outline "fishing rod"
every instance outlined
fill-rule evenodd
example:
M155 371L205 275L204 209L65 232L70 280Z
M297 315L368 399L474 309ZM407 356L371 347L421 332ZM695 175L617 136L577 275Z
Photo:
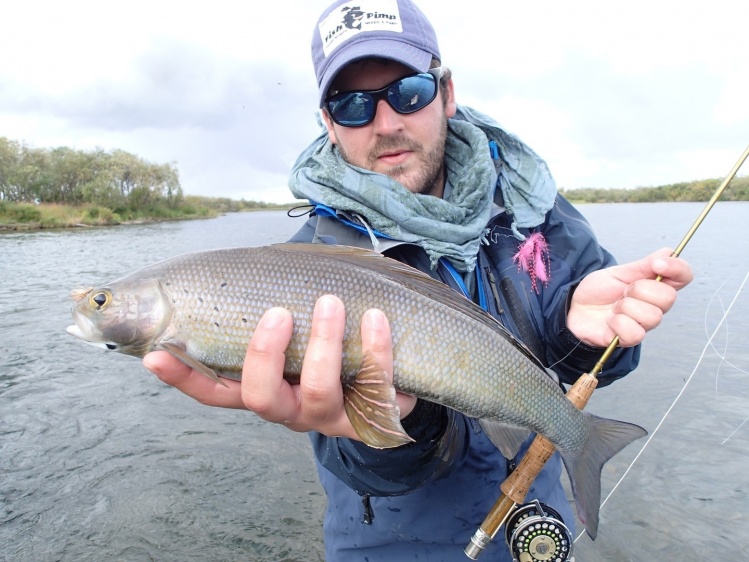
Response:
M500 486L502 493L463 551L469 558L475 560L495 537L501 527L505 524L505 539L516 562L555 561L565 562L570 559L572 551L572 536L557 512L536 500L523 506L532 483L555 451L554 445L544 437L537 435L522 460ZM579 410L585 407L598 383L597 377L602 371L605 364L619 344L619 337L615 336L592 369L580 376L565 395ZM674 251L670 257L678 257L749 155L749 145L709 200L705 207ZM662 281L662 275L657 275L656 281Z

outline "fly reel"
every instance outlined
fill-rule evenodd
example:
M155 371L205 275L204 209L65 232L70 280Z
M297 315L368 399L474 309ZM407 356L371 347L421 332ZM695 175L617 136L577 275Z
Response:
M518 507L508 520L505 529L505 539L515 562L566 562L570 560L572 552L572 537L570 532L564 524L560 515L556 511L535 499L533 502Z

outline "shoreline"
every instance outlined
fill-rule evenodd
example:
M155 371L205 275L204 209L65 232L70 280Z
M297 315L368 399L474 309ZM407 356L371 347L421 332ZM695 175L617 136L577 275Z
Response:
M4 233L49 231L79 229L102 227L130 226L166 222L213 219L231 213L239 212L288 211L297 205L280 205L278 206L218 212L198 215L189 215L178 217L148 217L112 222L85 222L79 221L68 223L56 223L46 224L42 221L14 222L0 223L0 236Z
M60 224L46 225L40 222L8 223L0 223L0 233L23 232L33 232L45 230L67 230L81 228L86 228L127 226L176 221L209 219L218 217L226 213L222 213L210 216L199 216L175 218L164 218L142 219L112 223L84 223Z

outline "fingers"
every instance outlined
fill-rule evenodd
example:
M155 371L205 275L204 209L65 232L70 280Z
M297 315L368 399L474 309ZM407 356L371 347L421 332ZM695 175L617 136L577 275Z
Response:
M393 354L392 337L388 320L383 311L372 309L363 314L361 330L363 353L371 353L379 364L386 370L392 383L392 374ZM396 397L398 402L401 419L408 415L413 409L416 403L416 397L408 395L397 393Z
M689 284L693 279L693 273L688 263L680 258L674 257L670 257L671 251L667 249L652 254L653 258L651 262L651 267L654 273L662 277L662 282L679 290Z
M630 301L636 301L647 305L651 305L657 308L661 315L669 311L676 301L677 293L675 288L662 282L648 279L643 279L630 284L626 289L622 298L619 302ZM642 318L639 319L644 326L649 329L657 324L660 318L653 324L647 322L648 314L647 309L642 309ZM655 314L654 310L651 314Z
M613 316L607 320L607 324L619 338L619 346L628 347L638 344L644 339L646 332L654 328L661 322L664 312L657 306L636 298L624 297L615 304Z
M225 386L217 383L203 374L193 370L166 351L156 351L146 355L143 360L144 366L164 382L175 387L185 394L206 405L230 408L244 408L241 398L239 382L223 379Z
M309 341L304 356L299 383L292 385L284 379L285 351L292 335L292 320L289 312L282 309L272 309L261 319L249 346L242 378L242 398L245 405L265 420L282 424L296 431L318 431L330 436L356 436L344 412L341 379L342 351L345 327L345 312L343 304L337 297L328 295L318 299L313 314ZM296 350L300 356L303 350Z
M336 297L328 295L318 299L314 311L309 343L305 355L299 389L302 417L306 422L322 428L341 419L343 404L343 396L340 376L343 350L342 345L345 327L345 312L343 303Z
M663 277L662 282L679 289L687 285L693 278L690 266L683 259L671 256L674 251L669 248L663 248L641 259L609 268L607 271L622 283L628 284L641 279L654 279L659 275Z
M590 345L605 346L612 340L605 341L612 330L619 339L622 346L637 345L644 337L645 333L659 325L664 314L672 308L676 299L676 292L690 283L694 277L690 267L683 259L671 257L673 251L668 248L663 248L639 260L593 272L583 279L573 294L567 318L567 326L580 340Z
M318 299L313 314L307 350L295 349L296 341L289 350L293 329L293 320L289 311L282 308L274 308L267 311L258 323L247 349L241 383L225 379L226 387L219 385L204 375L189 368L166 352L155 352L146 356L143 364L165 382L205 404L217 406L249 409L265 420L282 424L296 431L317 431L329 436L358 438L345 413L341 380L343 345L346 334L346 317L343 303L336 296L328 295ZM364 314L361 324L362 351L371 353L392 378L393 355L391 331L386 316L380 310L371 310ZM402 417L411 412L416 401L415 397L397 394ZM301 354L304 354L298 384L291 384L284 376L285 367L298 369Z
M677 289L673 286L654 279L642 279L632 283L625 289L624 294L614 305L613 310L614 314L607 322L609 326L617 335L622 346L626 347L638 344L645 337L645 333L657 327L661 322L665 313L671 309L677 298ZM685 279L684 270L680 265L676 265L681 279ZM669 269L669 265L663 262L664 269Z
M291 315L287 310L280 308L272 308L265 313L257 325L248 347L243 366L241 389L241 398L244 405L264 419L274 422L283 423L295 419L298 407L297 397L290 385L283 377L285 360L285 352L292 334L293 322Z
M363 354L367 352L373 355L377 362L386 369L392 381L392 370L393 354L391 333L389 323L384 313L377 309L370 309L363 315L361 325L362 347Z
M177 385L189 376L192 369L177 359L169 353L165 351L155 351L147 354L143 359L143 365L165 383L173 386Z

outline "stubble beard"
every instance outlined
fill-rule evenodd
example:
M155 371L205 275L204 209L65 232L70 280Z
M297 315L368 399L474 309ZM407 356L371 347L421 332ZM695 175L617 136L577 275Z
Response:
M373 170L378 160L378 155L392 150L405 150L412 151L417 157L416 165L402 166L393 166L384 173L390 178L400 182L410 191L415 194L432 195L442 193L444 179L443 174L445 149L447 133L447 119L443 118L438 138L430 151L426 151L421 143L398 136L381 137L368 155L366 169ZM340 142L338 148L345 161L353 165L357 165L350 160Z

